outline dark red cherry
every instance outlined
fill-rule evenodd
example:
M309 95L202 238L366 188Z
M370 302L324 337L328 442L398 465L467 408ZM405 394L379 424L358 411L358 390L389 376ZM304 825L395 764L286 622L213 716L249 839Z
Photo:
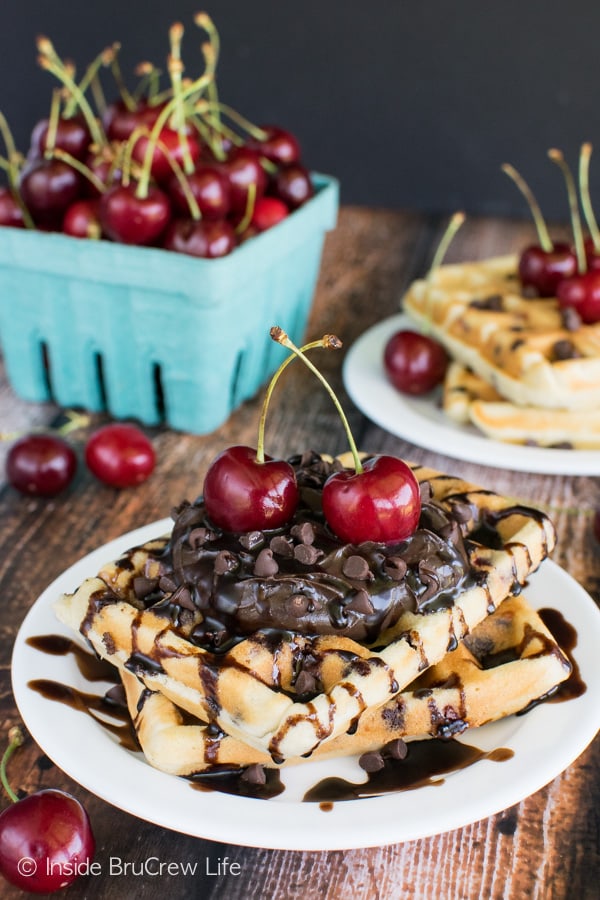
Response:
M215 165L199 165L196 170L185 178L190 191L196 201L202 218L207 219L221 219L226 217L230 210L230 189L229 182L224 173ZM168 183L168 192L176 212L184 216L189 216L191 212L187 198L179 180L174 175Z
M277 197L264 196L257 199L255 204L251 219L251 224L259 231L264 231L277 224L289 215L289 210L286 204Z
M555 243L552 251L544 251L540 245L529 246L522 253L519 260L518 270L523 287L533 288L539 297L554 297L559 283L564 279L575 275L577 271L577 259L572 247L565 243Z
M98 213L99 201L94 199L85 199L75 201L66 211L64 216L62 229L65 234L73 237L80 238L99 239L102 231Z
M32 433L22 437L11 446L8 452L6 462L6 476L9 483L21 493L32 496L52 497L66 489L73 479L77 468L77 458L72 446L59 436L42 433Z
M382 455L366 460L361 473L346 469L329 477L324 486L322 496L323 513L329 526L339 538L353 544L371 541L386 543L402 541L414 532L419 522L421 507L420 490L418 482L409 466L398 458Z
M163 127L159 134L158 141L152 152L150 171L152 177L160 182L168 181L173 173L173 168L169 160L173 160L181 168L184 164L184 149L186 145L192 161L195 165L200 157L201 151L199 142L192 133L186 135L182 142L178 131ZM143 135L135 142L131 158L143 166L150 138Z
M168 250L202 258L215 258L222 257L232 252L236 245L236 237L234 229L230 222L225 219L219 220L208 220L178 219L172 221L167 230L162 247Z
M581 320L586 324L593 324L600 321L600 270L593 270L586 273L574 276L563 281L558 285L557 292L558 301L561 308L571 307L577 311Z
M588 271L600 269L600 252L597 253L593 240L589 237L584 243L585 254Z
M88 814L76 798L60 790L48 789L31 794L7 807L0 815L0 872L8 882L27 892L38 893L51 893L72 883L80 874L84 874L93 860L95 849L95 842Z
M273 188L275 195L285 203L291 209L295 209L301 206L314 195L314 189L309 173L303 166L297 164L281 168L274 177Z
M427 393L443 381L448 363L448 356L442 345L429 336L408 329L397 332L390 337L385 346L384 353L384 368L389 381L401 392L414 395Z
M60 118L57 123L53 148L62 150L80 161L85 160L91 141L90 133L84 118L79 116L75 116L71 118ZM49 120L43 119L38 122L32 132L30 142L30 157L42 157L46 151L49 126Z
M37 222L50 225L61 222L65 209L80 196L82 188L82 177L69 165L59 159L40 159L31 163L23 170L20 180L20 191L24 204Z
M247 207L250 187L254 185L255 191L254 202L265 192L267 181L265 172L260 162L260 156L254 151L245 147L239 147L232 151L225 162L221 164L221 169L224 173L229 183L231 208L233 212L244 213Z
M207 513L213 523L226 531L239 532L274 529L283 525L291 519L297 506L299 494L294 469L289 463L266 456L264 462L257 461L257 451L247 446L232 446L220 453L208 468L204 484L204 501Z
M301 152L299 142L293 134L277 126L267 125L269 126L260 126L266 137L261 140L254 138L249 138L246 145L257 152L262 156L279 166L285 166L301 162Z
M146 435L135 426L127 423L115 423L103 426L93 433L88 440L85 447L85 462L92 473L103 483L116 488L124 488L136 486L147 480L155 468L156 457L152 443Z
M99 218L105 235L115 241L134 245L148 245L157 240L164 232L171 218L171 210L169 198L160 188L150 185L146 197L137 197L135 184L128 185L118 185L110 189L101 197L99 207Z
M162 109L162 104L149 105L144 101L140 102L133 110L129 109L122 100L109 104L103 116L103 125L109 140L119 142L126 142L136 128L146 128L150 130L155 124Z
M5 186L0 189L0 226L23 228L24 224L22 211L11 190Z

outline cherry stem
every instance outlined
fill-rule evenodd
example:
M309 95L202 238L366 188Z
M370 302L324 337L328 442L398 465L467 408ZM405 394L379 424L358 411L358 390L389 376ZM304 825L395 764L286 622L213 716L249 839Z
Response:
M16 149L13 137L7 121L4 115L0 111L0 132L5 144L8 157L6 161L6 169L10 188L14 198L21 211L26 228L34 231L35 225L29 212L22 199L19 189L19 163L20 155Z
M101 147L106 145L107 141L85 96L73 79L56 53L52 44L47 37L39 37L37 43L39 54L38 61L41 67L55 76L64 86L72 97L74 102L84 116L94 143Z
M104 193L108 187L104 183L90 168L67 152L59 148L54 148L49 155L50 158L56 158L64 162L85 177L96 189L100 193Z
M252 219L254 212L256 200L256 184L253 183L248 186L248 192L246 206L244 215L235 229L236 234L242 234L249 225Z
M571 170L560 150L553 148L548 151L549 158L558 165L562 172L566 183L571 220L576 253L578 270L579 274L584 274L587 270L584 242L575 183Z
M267 388L263 404L259 425L257 447L257 462L264 463L265 459L264 448L264 441L266 417L269 404L274 388L281 375L288 365L298 357L298 353L294 350L281 364L274 374ZM301 347L299 352L303 353L315 348L334 349L339 349L342 345L340 340L335 335L327 334L320 339L306 344ZM273 338L273 331L277 330L283 334L286 333L276 327L270 331Z
M548 229L539 205L532 191L529 186L517 170L511 164L502 164L501 170L511 178L523 195L528 205L533 218L539 242L542 249L547 253L552 252L554 246L549 234Z
M218 112L223 113L240 127L244 131L254 138L259 141L264 141L268 136L266 132L255 125L231 107L218 101Z
M589 167L592 150L592 143L584 143L581 148L580 154L579 171L579 179L581 203L588 228L594 247L595 254L600 254L600 231L594 214L590 196L589 183Z
M13 803L19 802L19 798L10 785L7 778L6 769L8 762L13 754L24 742L24 736L20 726L13 726L8 733L9 743L3 754L0 764L0 780L5 791L8 796Z
M118 42L113 45L114 55L111 61L111 69L113 77L116 83L119 94L125 106L131 112L135 112L137 105L136 101L125 85L118 58L118 53L122 47Z
M322 374L304 354L302 350L295 345L283 329L278 326L274 326L270 330L271 338L296 354L309 369L320 381L330 396L342 421L353 458L356 475L363 473L363 468L357 448L346 416L337 397L329 383ZM335 335L327 335L330 345L336 349L341 348L342 344L341 340Z
M159 138L160 132L168 121L178 103L188 99L193 94L205 89L214 76L214 60L210 47L205 45L204 49L205 53L206 70L202 76L182 89L180 96L177 100L173 99L167 103L160 113L151 131L142 166L142 170L136 195L140 199L146 198L148 191L153 150Z
M196 26L202 29L207 33L214 60L215 71L220 55L220 38L219 33L211 17L205 12L200 12L194 16L194 22ZM207 89L210 104L216 108L216 114L211 126L219 138L223 135L216 80L213 78ZM225 157L220 140L215 140L214 137L209 142L214 154L218 160L222 161Z
M78 86L83 95L92 85L96 97L96 90L101 89L98 79L98 72L100 68L110 66L116 54L119 45L115 44L110 47L105 48L92 62L87 68ZM75 113L77 109L77 102L72 95L65 105L64 114L65 118L71 118ZM101 103L99 104L101 108L106 106L101 93Z
M59 89L55 89L52 93L51 105L45 144L46 148L44 154L45 158L50 159L52 155L55 145L60 114L60 103L61 101Z
M460 211L453 214L435 252L427 275L425 280L426 306L427 311L423 328L423 332L426 334L430 323L430 297L433 286L433 279L436 272L441 265L451 243L455 235L464 222L466 217L464 212Z
M191 156L188 142L186 138L185 127L186 120L185 111L185 104L183 99L182 78L184 69L181 57L181 43L184 32L183 26L179 21L170 26L169 34L171 51L168 61L168 70L172 86L174 107L172 117L173 125L179 136L179 141L183 158L183 169L186 174L191 174L194 169L194 163Z
M146 61L139 64L136 68L135 73L140 79L134 93L136 105L146 93L148 105L154 105L154 98L158 93L161 71L155 68L152 63Z

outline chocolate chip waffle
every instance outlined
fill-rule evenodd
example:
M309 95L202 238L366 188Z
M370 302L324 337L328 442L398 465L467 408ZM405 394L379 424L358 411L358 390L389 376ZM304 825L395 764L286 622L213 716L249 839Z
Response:
M510 596L453 651L381 707L364 711L355 730L321 744L310 758L316 759L384 751L400 739L431 737L446 738L521 711L552 692L571 673L571 666L540 618L522 596ZM121 675L126 694L128 707L142 750L150 764L171 775L191 776L218 766L243 768L256 765L273 766L270 755L224 733L220 729L190 717L158 691L149 691L133 673L122 670ZM326 655L317 660L320 680L327 686ZM301 757L286 762L295 764L306 761Z
M318 504L325 479L344 464L311 453L293 459L302 499L290 526L272 533L226 534L210 526L201 499L175 509L172 535L131 550L56 604L59 619L84 635L98 654L187 712L280 762L305 755L355 727L365 712L382 706L455 646L537 568L554 546L554 528L544 513L517 504L490 491L425 467L412 466L424 496L418 531L398 545L373 544L343 545L324 525ZM314 661L323 660L316 675Z
M490 438L500 441L549 447L566 447L585 450L600 449L600 409L583 412L567 410L553 410L536 407L523 407L507 401L488 383L460 363L452 362L448 367L443 388L443 410L453 420L460 424L473 424Z
M600 323L585 325L562 313L555 298L545 299L523 297L517 273L517 259L511 255L478 262L440 266L428 281L416 280L403 298L403 309L443 344L453 358L469 368L497 390L504 400L517 405L582 412L600 409Z

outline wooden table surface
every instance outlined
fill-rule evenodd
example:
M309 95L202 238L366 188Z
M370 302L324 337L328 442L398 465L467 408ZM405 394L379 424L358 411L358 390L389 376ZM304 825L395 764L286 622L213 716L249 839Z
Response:
M501 898L557 900L597 898L600 879L600 742L596 739L580 758L549 785L510 809L461 829L426 839L376 848L325 852L276 851L223 845L170 832L113 808L80 787L49 762L30 738L11 760L10 773L14 787L26 792L51 786L69 790L84 802L92 820L102 875L81 877L66 893L73 898L185 897L290 899L295 898L448 898L466 900ZM154 475L141 487L120 492L98 484L82 467L69 492L51 501L22 497L0 479L0 635L0 718L3 740L9 727L20 721L11 691L10 664L13 641L26 612L45 587L67 567L103 543L135 527L167 516L175 503L200 494L205 470L216 453L231 443L255 444L261 396L239 408L219 430L207 436L192 436L163 429L150 430L158 460ZM337 332L347 348L369 326L398 310L400 296L411 280L426 271L446 221L419 214L344 207L336 230L328 236L308 336ZM553 558L600 601L600 546L592 535L592 512L600 506L600 478L512 473L508 446L505 468L487 468L430 452L379 429L350 404L341 382L342 353L323 353L318 363L335 387L347 411L358 445L371 451L387 451L452 472L512 496L531 501L551 511L560 538ZM274 396L267 426L267 451L273 455L286 455L311 446L333 454L347 449L342 426L329 399L301 365L289 368ZM533 234L529 224L469 218L451 246L447 260L478 258L518 249ZM2 375L0 386L0 421L3 432L54 422L59 411L52 404L30 405L15 397ZM202 875L119 876L106 871L111 855L138 866L149 857L182 863L199 860ZM212 875L224 857L239 864L241 875ZM17 898L23 893L2 883L2 897Z

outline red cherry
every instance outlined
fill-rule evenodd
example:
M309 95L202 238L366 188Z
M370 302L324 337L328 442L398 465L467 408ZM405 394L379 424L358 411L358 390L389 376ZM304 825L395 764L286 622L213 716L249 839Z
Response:
M83 160L87 154L91 139L90 133L84 118L76 116L68 119L60 118L57 123L54 142L54 148L62 150L79 160ZM47 148L47 142L49 122L46 118L36 124L31 134L30 147L30 158L43 156Z
M371 458L364 463L362 473L347 469L328 477L323 489L322 505L325 518L330 527L339 538L350 543L357 544L367 541L387 543L402 541L413 533L418 525L421 507L420 491L418 482L409 466L398 458L384 455Z
M22 211L13 194L9 188L4 187L0 189L0 226L23 228L24 224Z
M291 209L295 209L301 206L314 195L314 189L309 173L303 166L296 164L280 169L276 174L274 180L274 193Z
M576 275L561 282L558 286L557 291L558 300L560 308L572 307L577 311L582 321L586 324L593 324L600 321L600 270L593 270L583 274Z
M85 447L85 462L92 473L103 483L116 488L125 488L135 486L145 481L154 470L156 458L153 446L149 439L134 425L119 423L104 425L93 433L88 440Z
M259 126L266 136L261 140L250 138L246 145L257 152L262 156L279 166L285 166L300 162L301 154L299 142L293 134L277 126Z
M197 202L201 216L205 219L221 219L227 216L230 210L230 189L228 180L222 172L214 165L199 165L194 172L186 176L186 181L190 191ZM189 216L191 211L183 189L178 179L174 175L168 186L168 191L176 211L185 216Z
M555 297L559 282L576 274L577 270L577 262L576 255L571 247L565 243L555 243L552 250L544 251L540 245L533 245L526 248L521 255L518 267L519 274L523 287L533 287L540 297Z
M103 125L109 140L119 142L126 142L136 128L143 128L152 129L163 107L159 104L152 106L143 101L138 104L136 108L132 110L127 107L123 101L120 100L109 105L103 116Z
M204 501L207 513L213 523L226 531L237 532L272 529L282 526L292 518L298 502L299 494L294 469L289 463L266 456L264 462L257 461L257 451L247 446L232 446L220 453L210 465L204 481Z
M588 271L600 269L600 253L596 252L594 243L592 239L588 237L585 241L584 245L586 261Z
M182 167L184 162L184 150L178 131L163 127L159 134L158 141L152 152L152 160L150 166L150 175L161 183L169 179L173 173L173 169L170 163L169 158ZM141 165L144 163L147 150L150 139L146 136L141 136L135 143L131 157ZM199 160L201 151L199 142L192 133L186 135L183 142L187 147L190 156L194 164Z
M386 344L384 352L384 367L389 380L401 392L414 395L425 394L443 381L448 363L448 356L441 344L429 337L411 330L402 330L393 334Z
M81 238L98 239L101 235L101 227L98 214L99 200L89 199L75 201L66 211L63 220L63 225L62 229L64 233L72 237Z
M167 231L163 245L164 249L202 258L218 258L228 254L236 247L236 236L232 224L225 219L211 221L204 220L180 219L172 222Z
M61 493L71 482L77 469L77 457L71 445L58 436L40 433L23 436L10 447L6 461L6 476L10 484L24 495L51 497Z
M289 215L289 209L283 201L274 197L263 196L256 201L251 219L251 223L259 231L264 231L277 224Z
M135 185L116 185L101 196L99 208L99 217L104 233L113 240L127 244L146 245L154 242L164 231L170 221L171 213L170 203L166 194L156 186L149 186L147 196L141 198L137 196Z
M255 190L254 203L263 194L266 187L267 179L265 172L261 164L259 155L254 151L245 147L240 147L233 150L225 162L221 164L221 170L229 181L231 208L233 212L245 212L247 206L250 187L254 184Z
M57 159L41 159L30 164L21 172L20 189L23 202L36 221L51 225L60 224L63 214L67 207L80 196L82 188L82 178L72 167Z
M27 892L40 893L49 893L71 884L92 862L95 851L95 842L88 814L80 803L72 796L59 790L47 789L30 795L6 808L0 815L0 872L10 883Z

